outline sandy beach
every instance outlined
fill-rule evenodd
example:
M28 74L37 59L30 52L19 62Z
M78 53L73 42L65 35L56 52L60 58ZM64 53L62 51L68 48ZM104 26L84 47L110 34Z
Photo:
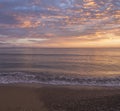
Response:
M118 88L112 88L98 87L100 88L94 87L90 87L70 86L55 86L35 85L1 85L0 88L0 111L120 111L120 89Z

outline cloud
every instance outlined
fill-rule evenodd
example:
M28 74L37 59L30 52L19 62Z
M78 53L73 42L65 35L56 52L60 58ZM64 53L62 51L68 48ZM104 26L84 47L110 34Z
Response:
M7 14L0 12L0 24L7 24L11 25L16 24L18 23L17 19L15 17L8 14Z
M77 41L75 40L82 39L78 42L82 42L93 41L97 42L97 40L104 39L102 40L109 38L109 37L102 36L107 33L112 33L116 39L116 37L119 38L120 26L120 0L106 0L108 1L102 0L0 0L0 40L4 39L5 41L24 39L28 38L32 40L31 41L29 40L30 44L33 41L36 42L37 44L37 41L45 39L49 39L49 41L42 41L43 44L49 46L49 44L57 44L61 45L64 40L70 40L67 42ZM19 42L18 47L20 44ZM35 40L31 39L37 39Z

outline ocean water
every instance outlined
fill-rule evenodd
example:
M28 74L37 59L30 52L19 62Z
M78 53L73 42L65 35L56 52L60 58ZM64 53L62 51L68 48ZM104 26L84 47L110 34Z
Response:
M79 48L73 49L45 48L37 49L39 48L0 48L0 83L2 84L17 83L38 83L60 85L70 84L71 85L89 85L94 86L92 85L99 86L120 86L120 48Z

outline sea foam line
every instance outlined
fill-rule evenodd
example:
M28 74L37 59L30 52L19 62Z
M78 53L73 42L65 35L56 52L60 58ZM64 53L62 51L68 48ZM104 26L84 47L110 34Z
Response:
M120 76L116 76L100 77L95 77L91 76L93 77L87 76L79 76L61 75L63 74L59 75L52 74L36 73L20 72L4 72L0 73L0 84L18 83L39 83L46 84L63 85L80 85L97 86L120 86Z

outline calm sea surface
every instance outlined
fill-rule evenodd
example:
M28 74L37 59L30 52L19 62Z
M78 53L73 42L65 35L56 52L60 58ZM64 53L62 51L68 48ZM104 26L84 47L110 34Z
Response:
M24 82L31 83L36 82L36 83L57 84L67 84L96 85L120 85L120 49L118 48L101 49L97 48L81 49L51 49L43 48L45 49L27 48L1 48L0 51L0 83L9 83Z

